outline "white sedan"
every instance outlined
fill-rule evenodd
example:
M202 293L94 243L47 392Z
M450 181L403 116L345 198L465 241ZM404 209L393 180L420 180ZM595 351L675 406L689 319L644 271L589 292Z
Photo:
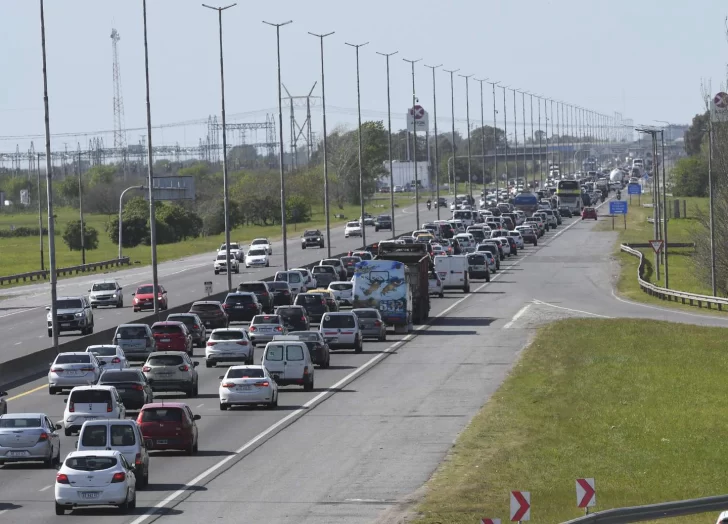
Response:
M256 267L269 267L269 255L267 250L263 247L255 247L251 248L245 256L245 268Z
M86 351L94 354L99 362L104 362L104 370L115 369L119 369L119 370L130 367L130 366L122 348L118 345L106 344L100 345L92 345L87 347Z
M63 515L79 506L117 506L124 514L136 508L136 480L133 467L118 450L96 450L92 451L71 451L56 475L55 492L55 515Z
M267 238L257 238L252 241L250 246L250 250L255 249L265 249L269 256L273 254L272 246L270 242Z
M233 366L228 369L225 375L221 376L221 383L219 388L220 410L224 411L234 405L249 405L262 404L271 409L278 406L278 387L276 383L270 376L265 368L259 365L247 365L245 366Z
M351 236L357 236L362 237L362 228L361 224L357 221L351 221L346 224L345 229L345 238L349 238Z

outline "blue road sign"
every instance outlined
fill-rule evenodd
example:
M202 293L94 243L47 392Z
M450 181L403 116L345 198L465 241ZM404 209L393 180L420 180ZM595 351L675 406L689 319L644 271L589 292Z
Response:
M642 188L640 184L632 183L628 185L628 194L631 195L640 195L642 192Z
M621 214L626 215L628 211L628 205L627 201L617 200L619 201L610 201L610 214L614 215Z

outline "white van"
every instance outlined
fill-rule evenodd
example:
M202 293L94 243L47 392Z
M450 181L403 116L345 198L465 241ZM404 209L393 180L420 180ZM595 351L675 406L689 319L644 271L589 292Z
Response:
M263 366L279 386L292 385L302 385L305 391L312 391L314 387L314 365L307 344L301 341L298 336L276 336L274 341L268 342L265 348L262 360Z
M149 456L148 449L151 445L151 440L145 441L135 420L124 419L122 420L94 420L86 421L81 428L76 446L77 451L110 450L120 451L129 464L134 465L136 480L136 488L143 488L148 484L149 476Z
M453 219L448 221L451 225L456 234L459 233L465 232L466 230L465 224L460 220Z
M457 210L453 212L453 220L458 220L462 222L467 227L473 225L475 222L475 216L477 213L477 211L467 210Z
M64 399L65 407L63 420L66 436L70 436L73 432L78 432L86 420L111 419L124 419L126 414L126 409L115 387L107 385L98 385L94 386L80 386L72 389L68 398Z
M470 286L468 272L468 261L466 255L436 255L434 259L435 270L442 281L444 289L450 289L457 288L462 289L464 293L470 293Z
M274 281L287 282L291 290L291 294L295 296L296 295L307 291L305 284L305 277L298 271L291 270L287 271L278 271L275 276Z

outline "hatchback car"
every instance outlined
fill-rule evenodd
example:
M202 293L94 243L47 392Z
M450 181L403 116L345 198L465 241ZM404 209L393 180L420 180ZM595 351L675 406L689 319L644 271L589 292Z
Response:
M198 393L198 374L196 369L198 362L193 362L186 353L174 352L154 352L149 356L142 369L153 391L182 391L189 397L195 397Z
M68 398L64 400L65 406L63 420L66 437L78 431L86 420L109 419L123 419L126 414L126 409L120 396L113 385L96 385L94 386L80 386L73 389L70 393Z
M597 212L595 208L591 207L585 207L582 212L582 220L589 218L594 218L592 219L598 220Z
M212 329L224 327L228 327L229 323L228 316L221 303L217 301L195 301L188 312L197 314L207 327Z
M567 207L563 206L558 208L560 216L564 218L570 218L572 217L572 213L570 209Z
M281 317L277 315L257 315L252 320L248 329L249 337L254 347L259 343L265 343L271 341L274 336L287 334L287 330Z
M101 373L102 364L98 360L93 353L81 352L59 353L51 365L48 374L49 394L53 395L60 392L65 389L71 389L77 386L83 386L92 385L96 383Z
M345 238L354 237L352 236L361 237L362 235L362 225L357 221L351 221L346 224L344 234L345 232Z
M55 499L55 515L64 515L66 511L79 507L112 505L117 507L125 513L136 508L136 478L133 466L125 459L123 454L115 450L99 450L97 451L72 451L66 458L56 476L54 495Z
M211 334L205 349L205 364L207 368L211 368L222 362L241 362L247 364L252 364L254 360L254 347L249 338L247 333L244 329L236 328L215 329Z
M201 416L193 413L191 409L187 404L175 402L157 402L145 406L140 412L136 420L141 430L143 437L152 441L152 450L181 450L186 451L188 455L192 455L198 451L198 442L199 437L197 423Z
M207 337L207 330L202 321L196 313L176 313L167 315L167 321L183 322L192 336L193 344L197 347L204 347Z
M228 322L244 322L252 320L254 316L262 313L262 306L258 301L255 293L249 292L235 292L227 295L223 303L223 307L228 317Z
M323 368L328 368L330 365L330 348L319 331L291 331L287 336L296 337L301 341L306 343L313 362ZM277 340L275 337L273 341Z
M153 401L154 397L153 392L144 374L140 369L131 368L120 370L108 370L103 372L98 382L98 385L114 386L124 405L127 410L135 410L140 408L144 405Z
M138 287L134 294L132 292L133 300L133 311L138 312L144 309L153 309L154 293L154 288L153 284L146 284ZM168 297L166 289L162 285L158 285L157 292L157 298L159 307L162 311L168 309Z
M150 353L156 351L156 343L150 326L146 324L123 324L118 326L113 337L112 344L119 345L123 350L127 359L131 361L145 361Z
M484 279L488 282L490 282L490 277L491 271L487 260L485 254L479 253L472 253L467 256L469 277L472 279Z
M322 293L312 292L298 295L295 300L294 305L302 307L305 311L310 322L315 323L320 322L323 315L329 312L329 307L327 304L325 296Z
M291 270L300 272L304 277L304 284L307 289L314 289L317 285L316 281L310 269L304 268L292 268ZM276 304L279 305L281 304Z
M158 351L180 351L192 356L193 352L193 347L192 336L184 323L172 321L155 322L151 327Z
M124 303L123 298L123 293L122 289L116 280L101 280L103 281L94 282L88 291L89 295L88 299L92 308L103 306L113 306L117 308L122 308Z
M310 330L310 321L306 309L302 306L292 305L294 306L285 306L277 307L273 314L280 316L288 330Z
M495 268L491 268L493 273L500 269L500 261L501 259L499 246L495 242L491 241L487 241L480 244L476 247L476 253L489 252L493 255L495 263Z
M245 268L258 267L269 267L270 263L269 259L269 255L266 249L261 247L257 247L249 250L245 257Z
M351 306L353 301L353 282L349 281L340 281L338 282L333 282L329 284L328 289L334 296L340 307L341 306Z
M305 249L308 247L315 247L324 248L325 246L324 236L320 230L306 230L301 238L301 248Z
M291 294L294 295L308 291L305 285L305 277L298 271L291 270L289 271L279 271L275 273L274 281L279 282L285 282L289 284Z
M265 313L270 313L274 310L273 296L266 282L262 281L255 281L251 282L243 282L238 285L237 291L242 292L254 292L262 307L262 311Z
M349 312L326 313L321 321L319 330L331 349L353 349L357 353L363 352L363 338L361 335L358 318L354 313Z
M267 282L268 286L273 296L273 303L275 307L280 306L284 306L292 304L294 294L292 291L292 287L288 282L280 281L273 282ZM307 288L309 284L307 283L311 278L302 273L304 281L303 286ZM299 270L292 270L300 273L302 272Z
M528 242L535 246L539 245L538 244L538 236L536 230L529 226L525 225L523 226L519 226L516 228L524 242Z
M376 338L379 341L386 341L387 332L386 331L386 326L381 317L379 310L372 308L357 308L352 310L358 321L362 339L366 337Z
M129 368L129 363L122 348L117 345L110 345L94 345L86 347L86 352L93 353L99 362L100 365L103 361L104 370Z
M52 422L46 414L40 413L14 413L0 415L0 466L8 463L19 462L43 462L46 467L55 467L61 460L60 437L58 431L64 426Z
M265 367L257 365L247 365L245 366L233 366L228 369L225 375L220 376L221 382L219 388L219 404L220 410L224 411L235 405L255 405L262 404L271 409L278 406L278 385L269 374Z
M333 266L338 274L338 280L346 280L346 270L343 265L340 259L336 258L330 258L328 259L324 259L320 261L319 265L324 266ZM317 284L320 286L323 284L319 283Z

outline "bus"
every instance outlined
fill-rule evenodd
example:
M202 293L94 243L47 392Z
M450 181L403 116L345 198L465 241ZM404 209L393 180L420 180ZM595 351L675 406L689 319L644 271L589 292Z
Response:
M581 190L579 182L572 180L560 180L556 190L556 195L558 198L559 206L567 207L573 214L580 213L583 205L581 195Z
M538 205L539 201L538 196L532 193L520 193L514 198L514 202L513 202L515 209L522 211L529 217L536 211L538 210Z

